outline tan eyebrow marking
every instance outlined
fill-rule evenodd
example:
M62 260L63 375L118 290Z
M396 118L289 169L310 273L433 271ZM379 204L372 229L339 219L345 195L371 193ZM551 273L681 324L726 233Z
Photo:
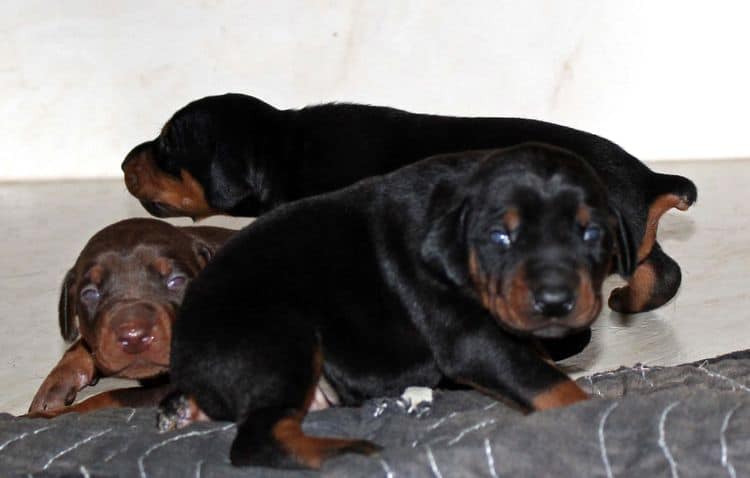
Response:
M576 220L580 225L585 226L591 221L591 213L590 208L583 204L578 207L576 216Z
M167 259L163 257L159 257L154 260L151 265L153 269L161 275L164 276L168 275L172 270L172 266L171 262Z
M104 273L104 268L100 265L97 264L90 268L85 277L93 283L98 285L102 282Z
M520 225L521 221L520 214L517 208L509 208L507 212L503 216L503 221L508 231L512 231L516 229Z

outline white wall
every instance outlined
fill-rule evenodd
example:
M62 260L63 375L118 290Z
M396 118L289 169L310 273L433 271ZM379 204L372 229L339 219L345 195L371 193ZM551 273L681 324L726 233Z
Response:
M113 1L91 0L5 0L0 7L0 179L119 176L119 162L134 144L153 137L172 112L194 98L231 91L251 93L281 108L337 100L389 105L422 112L468 115L527 116L563 123L605 135L644 159L750 157L750 139L746 119L750 105L750 5L746 2L497 0L475 1L401 0L255 0Z

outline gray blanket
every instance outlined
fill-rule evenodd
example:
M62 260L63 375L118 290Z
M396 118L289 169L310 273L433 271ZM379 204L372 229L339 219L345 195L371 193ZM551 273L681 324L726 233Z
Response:
M381 454L371 457L348 455L328 461L322 471L323 476L342 477L456 476L519 477L605 477L750 476L750 350L705 361L673 367L649 367L637 365L580 379L579 383L596 398L571 407L524 416L478 393L467 391L436 391L431 409L409 414L396 398L373 399L360 408L337 408L309 414L303 427L311 434L351 437L365 437L385 447ZM86 415L71 414L51 420L22 419L0 414L0 476L129 476L153 477L316 476L313 472L233 468L227 461L228 449L235 432L233 423L219 422L195 424L185 429L160 435L155 429L155 409L110 409Z

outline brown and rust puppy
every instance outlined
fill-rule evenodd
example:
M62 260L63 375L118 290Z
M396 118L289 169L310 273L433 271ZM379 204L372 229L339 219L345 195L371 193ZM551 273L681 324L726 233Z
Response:
M111 225L101 230L90 239L64 279L59 304L59 323L62 336L68 342L75 341L41 385L30 406L29 414L39 416L51 416L72 411L85 411L114 406L141 406L157 404L169 388L167 377L173 323L186 286L207 264L215 252L235 231L213 227L177 227L154 219L129 219ZM96 382L101 377L118 377L149 382L152 386L117 390L102 393L70 407L81 389Z
M539 342L587 330L602 309L601 284L611 272L627 276L634 270L637 248L623 219L611 208L607 190L595 171L581 157L555 147L531 144L503 150L481 151L433 157L384 176L366 180L342 190L285 205L265 215L231 239L189 287L175 325L171 361L171 376L176 389L192 399L191 407L175 396L165 401L162 412L168 414L181 407L204 411L211 418L238 422L238 432L230 452L232 463L242 465L319 467L327 457L344 452L372 453L377 447L363 440L305 436L300 426L322 376L331 385L344 405L357 405L367 398L400 394L409 385L433 387L446 382L467 385L529 412L563 406L587 399L584 392L540 352Z
M280 110L254 97L240 94L227 94L199 99L178 110L164 126L157 138L134 147L122 164L127 189L155 216L187 216L198 218L216 214L258 216L286 202L342 188L364 178L389 172L432 155L472 150L508 147L528 141L548 143L580 155L596 172L608 188L612 207L627 220L636 243L639 266L626 287L615 290L608 301L611 309L624 313L642 312L661 306L675 295L680 286L681 274L678 264L663 252L655 238L659 219L669 208L687 209L697 198L696 188L688 179L678 176L657 174L615 143L594 134L546 122L519 118L467 118L417 114L386 107L340 103L311 106L298 110Z

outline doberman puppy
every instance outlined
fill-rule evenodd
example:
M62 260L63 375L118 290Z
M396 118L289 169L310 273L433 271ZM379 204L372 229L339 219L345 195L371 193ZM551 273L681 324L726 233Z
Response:
M613 271L628 276L636 265L637 245L630 236L633 221L646 222L647 208L636 217L618 215L597 172L581 157L556 147L529 144L502 150L470 152L433 157L381 177L370 178L345 189L284 205L265 215L231 239L189 287L174 327L171 366L173 384L185 396L173 395L163 403L163 413L184 414L186 407L215 419L238 421L238 431L229 454L234 465L319 467L326 458L342 452L372 453L378 447L364 440L306 436L300 426L321 376L328 380L344 405L355 405L370 397L397 395L408 385L464 384L530 412L563 406L587 399L586 394L538 351L537 338L550 339L587 329L602 309L601 283Z
M670 208L686 209L696 200L696 187L682 176L658 175L614 143L593 134L545 122L514 118L463 118L416 114L385 107L349 104L327 104L295 110L279 110L253 97L237 93L200 99L179 110L164 126L159 136L134 148L122 162L127 188L155 216L187 216L199 218L215 214L258 216L286 202L341 188L363 178L385 173L435 154L505 147L528 141L548 143L576 152L591 165L608 188L612 207L628 218L632 233L639 245L637 255L640 266L626 286L613 292L608 303L612 309L624 313L637 313L658 307L674 297L682 280L679 265L663 252L656 240L656 230L660 216Z
M111 225L101 230L89 240L63 281L59 305L59 323L62 336L68 342L75 341L41 385L28 410L31 416L52 416L73 411L83 412L105 407L156 405L169 390L167 374L173 323L186 286L209 261L217 249L237 231L213 227L178 227L153 219L129 219ZM99 378L109 376L140 380L152 386L116 390L102 393L70 407L78 392L87 385L93 385Z

